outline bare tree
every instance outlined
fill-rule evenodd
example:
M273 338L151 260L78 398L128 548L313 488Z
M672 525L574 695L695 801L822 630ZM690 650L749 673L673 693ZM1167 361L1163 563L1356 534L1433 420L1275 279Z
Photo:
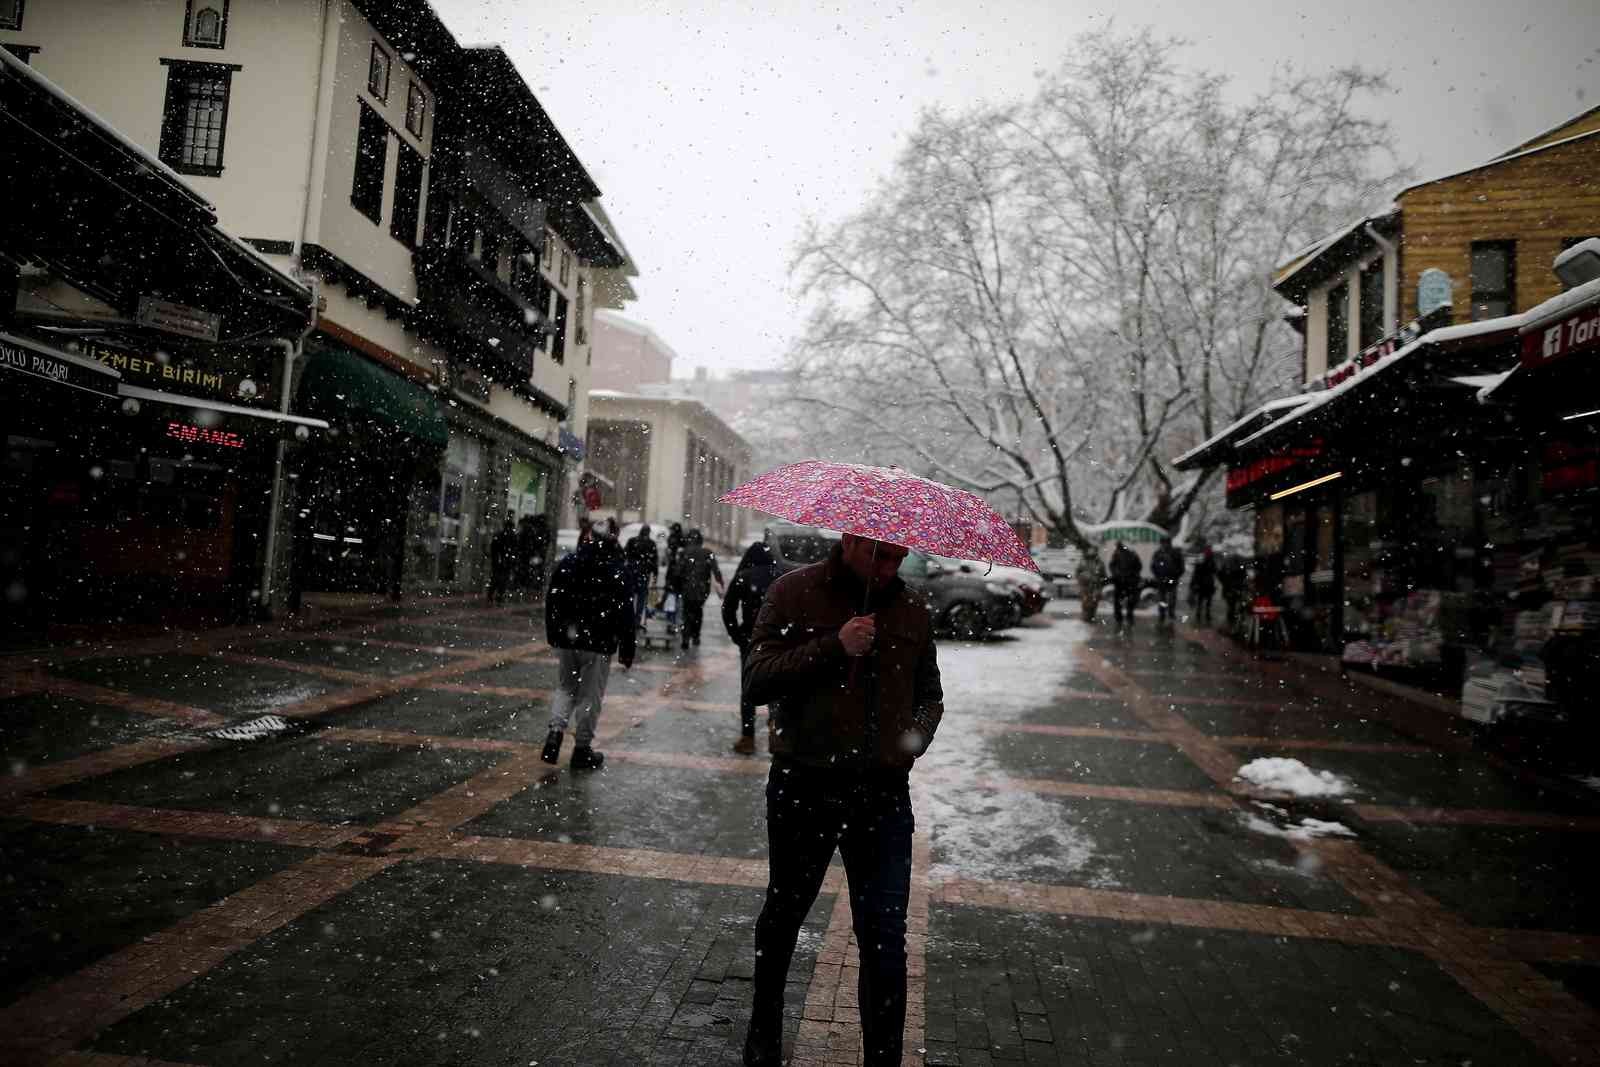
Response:
M1179 70L1176 44L1145 33L1122 34L1090 34L1025 106L924 113L891 175L859 213L829 230L811 229L800 246L796 269L814 302L812 316L791 360L804 427L832 451L892 459L1016 505L1064 541L1088 548L1076 521L1133 514L1167 525L1180 524L1208 484L1206 474L1175 481L1164 457L1225 427L1285 383L1272 364L1298 343L1280 320L1266 278L1291 251L1364 206L1397 175L1387 127L1357 113L1384 81L1359 69L1281 78L1260 98L1231 104L1223 78Z

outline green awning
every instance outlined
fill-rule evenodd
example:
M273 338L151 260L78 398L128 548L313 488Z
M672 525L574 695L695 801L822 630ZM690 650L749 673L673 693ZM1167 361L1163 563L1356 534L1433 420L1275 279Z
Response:
M317 416L337 425L363 420L381 431L398 432L423 443L443 448L448 442L448 428L440 403L432 392L388 370L350 348L324 336L314 336L305 343L306 362L294 407L297 413Z

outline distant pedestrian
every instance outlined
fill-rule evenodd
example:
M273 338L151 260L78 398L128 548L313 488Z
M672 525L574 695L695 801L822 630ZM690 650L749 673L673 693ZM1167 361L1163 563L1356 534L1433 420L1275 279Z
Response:
M676 586L678 572L678 559L685 545L686 539L681 523L674 522L669 525L666 549L666 578L663 591L661 606L665 606L667 595L682 592Z
M765 542L756 542L747 549L727 587L722 603L722 619L731 639L739 650L741 659L741 676L748 661L755 624L769 587L779 574L779 567L775 557ZM755 731L756 705L747 699L741 690L740 715L741 734L733 749L736 753L750 755L756 752Z
M529 563L531 581L530 588L535 597L542 594L548 572L552 541L551 531L548 518L544 514L534 515L530 528Z
M495 604L503 604L516 565L517 549L517 535L512 519L507 516L502 526L492 537L490 553L491 559L490 601Z
M1216 592L1217 567L1212 548L1207 546L1203 551L1191 574L1190 585L1191 598L1194 604L1195 619L1198 624L1205 625L1210 624L1212 617L1212 601Z
M676 575L669 574L669 583L679 595L681 616L681 648L686 650L692 646L699 647L705 601L709 597L713 584L720 595L724 594L724 582L716 558L703 544L703 535L699 529L691 529L686 536L683 549L678 553L675 564Z
M1113 587L1114 617L1118 627L1123 625L1125 611L1127 625L1132 626L1138 600L1143 564L1139 556L1120 539L1116 544L1109 567Z
M634 598L636 622L641 628L644 623L644 613L650 588L655 583L660 565L660 551L652 536L650 525L642 525L638 533L628 541L625 551Z
M533 587L534 557L536 553L536 539L532 515L524 515L517 521L517 551L516 564L513 582L517 589L526 591Z
M1158 605L1158 619L1162 622L1175 621L1176 609L1176 590L1185 568L1182 553L1174 546L1170 536L1163 536L1160 545L1151 558L1151 572L1156 584Z
M1226 553L1219 564L1217 575L1225 603L1227 615L1226 622L1229 632L1236 632L1241 624L1242 607L1248 578L1245 560L1236 554Z
M1093 623L1096 619L1098 607L1107 578L1105 566L1097 547L1082 554L1076 569L1076 579L1078 587L1083 621Z
M588 531L575 550L558 564L552 576L546 606L547 642L558 651L558 685L552 700L548 732L541 757L547 763L557 763L568 721L573 721L575 746L569 765L576 770L598 769L604 764L603 754L593 750L593 741L610 670L611 657L615 652L624 671L632 665L635 656L636 634L631 592L627 581L624 556L615 539Z
M747 1067L774 1067L781 1063L786 981L797 938L837 851L843 858L859 959L858 1000L865 1067L900 1067L906 1011L907 959L905 948L914 826L909 786L909 770L930 745L943 715L943 697L929 611L920 596L908 595L896 571L907 554L903 547L846 534L825 561L792 571L774 582L757 619L744 679L748 700L773 706L772 767L766 793L770 880L757 924L752 1013L742 1060Z

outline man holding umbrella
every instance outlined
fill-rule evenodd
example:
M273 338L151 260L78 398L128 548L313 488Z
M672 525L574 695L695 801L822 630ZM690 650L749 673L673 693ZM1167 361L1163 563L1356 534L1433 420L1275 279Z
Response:
M929 613L919 598L907 594L896 572L908 551L901 546L847 534L826 561L791 572L774 582L756 623L743 682L747 704L773 704L770 745L774 761L767 789L770 878L764 906L757 923L753 1011L744 1060L754 1067L781 1063L783 991L797 937L837 848L846 865L856 940L861 953L858 997L866 1065L900 1064L906 1006L906 928L914 822L909 792L909 768L928 746L943 714L942 694Z

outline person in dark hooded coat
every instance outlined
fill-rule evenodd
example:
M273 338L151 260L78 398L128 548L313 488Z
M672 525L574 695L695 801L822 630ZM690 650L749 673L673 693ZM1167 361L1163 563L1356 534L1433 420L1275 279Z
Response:
M756 620L769 587L780 572L778 561L765 542L756 542L749 547L735 570L722 601L722 619L728 634L740 651L742 676L747 661ZM733 747L734 752L747 755L756 752L755 733L756 705L744 699L741 691L740 713L741 735Z

